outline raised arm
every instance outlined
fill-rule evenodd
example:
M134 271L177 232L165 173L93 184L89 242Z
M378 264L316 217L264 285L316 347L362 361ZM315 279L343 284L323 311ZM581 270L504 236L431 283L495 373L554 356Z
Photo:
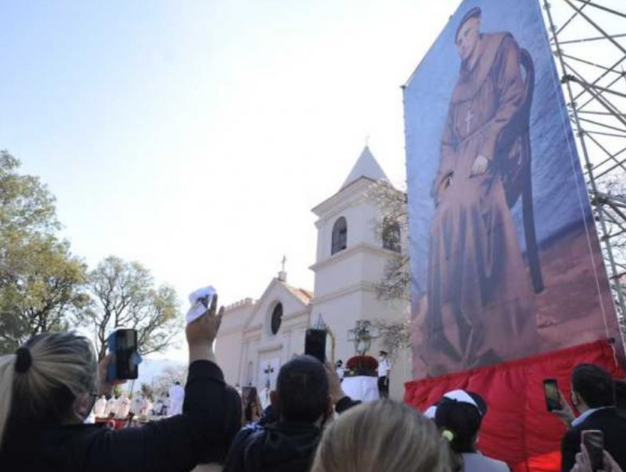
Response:
M90 471L147 472L189 470L202 460L206 455L223 447L227 419L233 412L227 411L233 406L227 399L227 394L222 372L216 363L212 345L217 335L223 311L216 314L217 296L204 316L188 325L186 329L190 362L183 409L183 414L159 421L153 422L143 427L112 431L100 432L92 437L85 469Z

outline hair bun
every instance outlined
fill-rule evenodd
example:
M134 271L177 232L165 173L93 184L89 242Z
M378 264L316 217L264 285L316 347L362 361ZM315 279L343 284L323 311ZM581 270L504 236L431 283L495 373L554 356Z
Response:
M25 347L19 347L15 353L17 357L15 364L15 373L26 373L32 365L32 357L29 349Z

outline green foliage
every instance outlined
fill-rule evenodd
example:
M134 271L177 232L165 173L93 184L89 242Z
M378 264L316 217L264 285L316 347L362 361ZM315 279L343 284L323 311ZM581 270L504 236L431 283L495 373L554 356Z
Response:
M127 262L113 255L103 260L88 276L88 286L94 301L87 312L86 325L95 331L95 341L98 358L102 359L106 354L106 340L111 331L119 327L136 329L138 333L138 346L143 355L163 351L174 343L174 337L182 331L182 318L180 314L179 304L175 290L166 284L156 288L150 271L138 262Z
M71 254L68 241L59 240L55 233L61 228L56 218L55 199L37 177L19 174L20 162L5 151L0 151L0 353L11 352L32 335L51 330L65 330L88 302L88 298L82 289L85 279L86 268L82 261Z

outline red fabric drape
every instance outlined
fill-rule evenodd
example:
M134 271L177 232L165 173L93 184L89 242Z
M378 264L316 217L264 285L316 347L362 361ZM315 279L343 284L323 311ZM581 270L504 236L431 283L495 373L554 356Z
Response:
M488 456L504 461L510 465L515 472L551 472L560 470L560 441L565 431L564 425L553 415L547 412L543 390L543 379L556 378L563 393L569 398L570 392L570 378L573 367L581 363L592 363L605 368L616 378L624 378L624 373L615 361L614 352L608 341L598 341L533 357L440 377L408 382L405 385L405 402L423 411L439 400L445 392L456 389L468 390L480 394L488 403L488 413L484 419L479 441L479 449Z

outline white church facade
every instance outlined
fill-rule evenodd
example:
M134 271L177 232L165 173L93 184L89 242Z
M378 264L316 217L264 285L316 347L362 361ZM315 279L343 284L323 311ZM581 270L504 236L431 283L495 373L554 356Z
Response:
M260 390L268 384L274 389L279 367L294 356L303 353L306 330L317 324L320 317L332 332L335 340L334 359L346 361L355 354L355 343L348 340L348 331L354 328L358 320L403 321L407 315L408 303L404 300L384 300L377 297L376 286L382 278L387 261L396 255L394 250L409 250L405 247L386 249L379 230L383 214L370 195L370 189L376 182L388 179L369 149L365 147L348 177L338 192L312 209L318 219L315 224L317 231L317 248L316 261L310 268L314 273L314 291L291 286L284 271L271 281L258 300L248 298L227 307L224 316L216 345L216 354L228 383L255 386ZM392 398L401 399L404 392L403 383L411 378L410 352L401 352L392 362L390 393ZM380 339L374 340L368 354L377 357L382 345Z

